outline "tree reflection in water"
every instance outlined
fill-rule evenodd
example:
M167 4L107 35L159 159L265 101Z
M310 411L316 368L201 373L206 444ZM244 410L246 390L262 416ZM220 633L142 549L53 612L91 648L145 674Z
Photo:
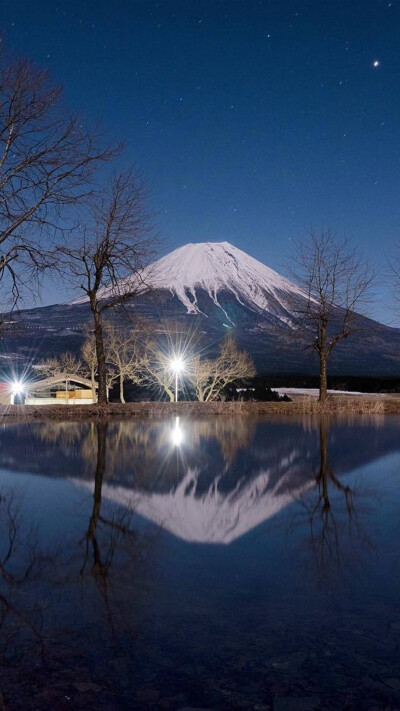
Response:
M4 672L0 678L0 687L20 698L10 700L12 711L32 709L95 708L175 709L190 705L222 709L272 707L272 696L263 689L309 693L325 680L325 647L331 654L329 667L346 675L355 647L340 646L341 630L361 624L350 606L342 617L324 617L325 591L334 588L331 577L322 597L315 581L348 567L352 571L366 540L360 525L369 525L360 510L361 492L353 470L398 450L398 425L390 420L381 431L371 419L349 426L348 421L310 420L256 420L234 417L141 422L52 423L0 433L0 444L9 475L23 473L29 490L44 493L62 518L54 522L55 512L48 509L47 531L60 537L62 551L44 559L36 546L26 547L31 531L23 522L42 511L33 498L18 516L15 498L0 499L0 644L0 672L5 671L5 653L19 673L17 680ZM162 526L168 533L160 538L164 549L149 571L152 538L142 533L142 526L158 537ZM283 532L294 511L300 512L295 547L288 546ZM311 585L304 584L303 557L298 550L307 532L306 558L313 571ZM35 661L33 652L43 638L45 667ZM369 652L356 661L354 675L361 673ZM296 663L299 645L305 645L305 658ZM391 648L387 647L387 674L391 669ZM48 540L41 530L39 540L48 545ZM40 600L40 609L29 601ZM304 615L296 631L296 619ZM322 671L315 662L321 657Z
M90 571L104 600L107 616L113 635L115 636L112 601L109 594L110 575L115 556L119 555L119 583L123 583L120 574L122 568L129 574L142 562L146 547L142 538L141 540L132 525L131 517L133 512L131 506L114 508L107 516L102 511L102 491L106 471L108 435L109 424L106 420L101 420L96 424L97 442L97 456L94 481L93 504L87 531L79 543L84 544L84 557L80 572L83 579L90 565Z
M22 524L18 502L13 490L1 493L0 500L0 528L1 532L0 561L0 629L3 648L2 653L3 660L7 658L7 652L12 645L18 643L18 638L21 634L26 638L26 633L39 647L41 655L44 655L44 640L41 628L41 607L35 603L29 604L26 595L22 594L23 586L39 576L41 566L47 558L39 551L36 532L28 527L25 531Z
M362 558L362 544L371 545L362 528L357 514L356 502L360 497L361 492L353 486L342 483L333 471L329 463L329 416L322 415L319 420L319 444L320 456L319 469L315 479L315 486L316 496L308 491L306 496L302 497L303 513L294 516L294 523L304 523L304 509L306 513L306 521L310 531L310 542L312 554L315 563L318 579L327 578L332 569L343 569L346 563L360 563Z
M119 505L119 512L133 505L137 514L187 540L227 543L272 517L281 510L299 500L304 504L299 518L310 526L312 551L322 570L327 556L339 562L339 540L347 529L356 531L362 537L356 512L354 487L346 484L344 477L355 468L391 451L397 440L390 429L386 435L371 418L355 424L347 421L335 422L334 431L338 446L334 446L335 466L333 470L328 461L329 419L323 417L316 426L315 419L259 421L243 417L216 418L143 421L110 422L102 436L108 443L97 453L97 424L55 424L41 429L40 437L51 442L59 441L65 447L73 441L72 455L80 457L82 465L72 480L76 486L90 486L85 473L97 468L95 494L102 492L107 508L112 500ZM86 552L96 556L93 570L99 574L107 559L99 559L98 540L93 534L99 526L112 528L94 507L91 524L86 539ZM114 534L127 538L129 525L120 521L120 531L113 518ZM333 492L343 498L347 524L342 522L342 508ZM104 458L104 464L96 460L96 453ZM314 484L318 495L313 497L311 490Z
M148 560L152 539L136 532L132 525L132 508L112 505L103 507L102 489L107 470L107 421L99 421L94 428L89 428L83 440L84 446L90 440L95 459L93 499L85 535L78 539L75 530L64 536L60 545L50 553L51 544L44 533L26 523L31 513L11 490L0 498L0 710L4 699L12 709L41 709L59 708L60 702L80 698L80 687L88 687L97 709L114 708L115 680L127 674L125 667L120 672L115 665L113 684L104 677L105 670L97 667L100 658L124 657L122 637L132 639L143 607L139 603L147 577L144 571ZM57 435L71 439L74 429L62 428ZM99 605L93 597L93 582L100 594ZM95 652L96 666L90 669L91 659ZM97 699L101 691L101 704ZM56 429L51 428L53 438Z

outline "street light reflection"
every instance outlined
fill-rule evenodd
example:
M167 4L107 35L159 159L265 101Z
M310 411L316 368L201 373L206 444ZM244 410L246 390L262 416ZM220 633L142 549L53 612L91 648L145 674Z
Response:
M178 415L175 419L175 424L171 431L171 442L174 447L178 448L183 442L184 436L183 431L180 425L180 419Z

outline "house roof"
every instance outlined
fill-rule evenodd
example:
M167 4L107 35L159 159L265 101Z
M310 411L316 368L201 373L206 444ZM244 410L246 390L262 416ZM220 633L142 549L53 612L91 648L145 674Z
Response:
M85 388L92 389L92 382L87 379L75 374L60 374L62 373L40 380L35 381L25 386L25 390L27 391L45 389L58 384L62 383L66 384L66 381L74 383L80 385L85 386ZM97 382L95 386L96 390L98 387Z

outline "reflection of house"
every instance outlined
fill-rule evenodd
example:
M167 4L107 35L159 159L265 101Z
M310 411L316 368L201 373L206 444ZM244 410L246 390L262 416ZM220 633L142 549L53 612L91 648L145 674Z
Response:
M25 384L24 388L25 400L25 405L37 405L60 404L74 405L91 404L97 401L96 393L93 393L91 381L78 375L58 374L39 381Z

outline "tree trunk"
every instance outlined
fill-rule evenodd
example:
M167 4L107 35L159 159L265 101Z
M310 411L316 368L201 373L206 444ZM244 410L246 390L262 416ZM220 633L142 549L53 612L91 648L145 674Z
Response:
M121 371L119 376L120 388L120 402L125 404L124 393L124 377Z
M105 352L104 346L103 327L101 315L97 310L98 309L92 307L94 318L94 329L98 375L98 404L107 404L108 400L107 385L107 374Z
M326 401L327 397L327 364L326 341L326 326L324 323L321 328L321 340L319 353L320 361L320 380L319 397L319 401L322 402Z
M91 379L92 395L92 397L94 404L97 400L96 388L95 377L95 368L93 367L91 367L90 375Z
M325 352L320 352L320 382L319 397L319 401L322 402L326 401L327 397L327 360Z

